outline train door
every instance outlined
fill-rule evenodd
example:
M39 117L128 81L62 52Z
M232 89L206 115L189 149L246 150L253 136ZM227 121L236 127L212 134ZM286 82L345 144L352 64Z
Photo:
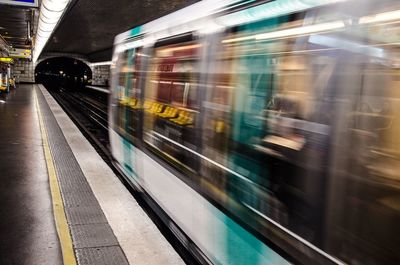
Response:
M156 159L164 168L157 171L157 166L148 166L144 173L145 179L145 186L149 193L202 251L216 264L221 263L221 255L225 255L225 231L215 224L221 220L216 219L217 212L202 196L197 193L200 186L204 184L199 175L201 168L202 139L201 135L203 123L202 108L203 110L202 99L206 90L205 80L200 74L209 66L205 50L212 48L209 42L202 39L197 39L190 34L160 41L155 44L154 51L149 61L144 97L144 128L143 135L144 143L151 157ZM196 187L194 191L191 187Z
M111 67L111 75L112 73L111 82L111 91L109 101L109 110L108 115L110 147L113 156L118 164L122 165L123 161L122 142L122 137L119 131L119 111L118 113L119 105L119 100L121 93L119 92L122 88L120 86L119 74L119 70L121 62L122 53L114 52L113 59L114 62Z
M141 48L134 48L121 52L118 56L116 72L113 82L113 91L111 103L111 111L112 115L110 121L112 132L111 138L113 154L117 159L119 164L123 169L127 176L138 182L138 177L136 157L136 149L139 144L141 136L141 110L142 106L140 88L139 86L141 78L140 69L143 56Z
M271 219L309 241L319 244L321 235L327 160L331 119L330 99L327 100L327 89L326 82L331 78L333 62L325 54L308 52L309 47L305 44L300 47L296 46L297 38L261 42L250 35L294 24L299 22L287 22L283 19L268 21L249 26L225 36L217 42L218 49L208 58L213 58L207 71L207 93L203 103L203 155L216 162L212 164L203 161L201 170L202 175L218 192L216 198L221 197L225 208L236 218L244 220L250 226L263 233ZM267 254L272 251L258 240L236 227L233 220L226 216L226 255L244 263L264 263L274 256ZM238 258L237 250L238 234L242 239L252 242L250 247L243 250ZM264 254L247 257L247 253L256 251ZM243 208L253 213L248 215ZM302 48L302 54L297 53Z
M208 46L207 60L203 71L206 75L204 79L205 87L201 112L202 116L202 155L208 159L202 159L200 171L204 188L208 190L213 197L223 205L226 211L213 210L216 220L210 221L210 226L218 227L217 237L213 239L218 245L218 256L220 263L233 264L252 264L279 263L283 261L273 251L236 222L242 217L237 205L246 202L253 205L260 194L257 183L262 167L246 145L252 146L252 139L259 135L264 123L258 120L266 104L265 95L269 89L264 89L270 76L261 72L266 69L268 61L261 58L245 62L248 55L239 45L224 44L226 40L235 35L221 32L206 37ZM249 82L243 82L244 75L253 75ZM249 65L253 66L250 70Z
M335 131L335 147L332 156L331 176L329 185L330 193L325 243L328 250L347 262L357 264L398 264L400 260L399 250L400 242L398 237L400 216L399 199L399 145L400 119L398 114L400 109L400 96L398 91L400 72L398 67L391 63L391 59L397 56L399 52L398 47L381 45L382 40L390 41L390 37L384 33L388 31L399 32L398 22L396 26L388 25L374 25L374 34L370 35L364 34L370 28L349 28L353 35L364 33L363 38L358 40L357 45L366 44L363 51L348 49L348 43L354 42L347 40L341 48L340 57L336 58L341 69L335 69L337 93ZM378 59L373 51L380 51L387 56Z

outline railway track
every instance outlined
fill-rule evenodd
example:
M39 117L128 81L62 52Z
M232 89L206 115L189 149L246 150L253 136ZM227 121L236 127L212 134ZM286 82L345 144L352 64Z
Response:
M112 157L109 150L108 127L108 123L107 102L104 98L102 99L88 92L75 92L71 90L61 88L48 90L85 136L92 144L101 157L112 167Z

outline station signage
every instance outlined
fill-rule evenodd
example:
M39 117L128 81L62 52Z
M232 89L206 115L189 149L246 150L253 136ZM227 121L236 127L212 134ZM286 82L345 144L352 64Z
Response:
M0 4L14 5L21 6L34 7L38 7L38 0L0 0Z
M14 61L13 58L5 57L0 57L0 62L3 63L11 64L15 62Z

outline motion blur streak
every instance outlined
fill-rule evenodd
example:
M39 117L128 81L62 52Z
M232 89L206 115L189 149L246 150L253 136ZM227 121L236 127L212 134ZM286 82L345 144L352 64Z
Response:
M217 1L206 0L116 36L112 65L112 92L110 106L110 136L113 155L127 179L161 207L162 216L187 249L203 263L226 264L368 264L400 264L400 63L400 2L393 0L374 1L360 0L337 1L289 0L263 1Z

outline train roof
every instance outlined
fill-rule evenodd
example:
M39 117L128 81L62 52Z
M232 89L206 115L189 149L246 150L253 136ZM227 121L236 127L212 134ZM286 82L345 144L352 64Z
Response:
M147 23L139 26L120 34L115 37L114 46L146 34L161 32L167 32L161 35L177 35L175 34L197 30L208 27L218 27L223 28L257 21L262 19L266 19L289 14L306 10L312 8L344 1L346 0L276 0L268 1L246 0L204 0ZM212 22L203 20L218 13L223 13L223 15L217 17ZM170 30L174 28L180 28L174 31ZM249 8L242 8L249 5Z

